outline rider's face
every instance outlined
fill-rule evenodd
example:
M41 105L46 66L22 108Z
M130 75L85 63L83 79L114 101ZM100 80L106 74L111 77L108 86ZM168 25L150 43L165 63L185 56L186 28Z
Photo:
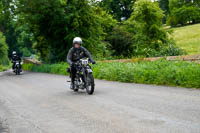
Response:
M80 44L76 43L74 45L75 48L80 48Z

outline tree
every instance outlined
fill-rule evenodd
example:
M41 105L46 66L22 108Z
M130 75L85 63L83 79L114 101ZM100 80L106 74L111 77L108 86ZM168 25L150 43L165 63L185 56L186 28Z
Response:
M0 61L0 65L7 65L9 63L8 60L8 46L7 46L5 37L4 37L2 32L0 32L0 58L1 56Z
M172 26L176 26L180 24L180 25L184 25L192 23L196 23L200 22L200 9L199 2L195 1L187 0L171 0L169 3L170 12L167 22L167 24Z
M169 42L171 43L169 36L168 38L168 34L162 27L162 20L164 15L157 2L153 2L150 0L137 0L133 8L134 8L134 11L131 16L125 24L125 29L126 29L134 35L134 44L132 45L134 49L134 54L137 55L151 56L155 56L159 55L159 50L160 52L163 48L167 47Z
M114 52L112 53L114 56L131 57L133 54L133 50L132 46L134 43L133 39L133 35L129 32L128 32L121 27L120 26L116 26L113 30L108 36L106 39L106 41L110 43L110 49Z
M107 10L109 11L109 13L113 15L115 19L118 19L116 20L121 21L123 19L128 19L133 11L132 8L133 3L134 5L135 0L102 0L100 3L101 7L102 7Z
M17 43L19 50L20 53L25 57L30 57L34 52L35 54L34 48L33 50L34 38L33 33L31 33L27 24L24 24L20 25L18 21L18 26L16 27L15 32L16 32L18 36L17 37Z
M67 0L69 1L61 0L34 0L30 1L24 0L19 0L18 6L18 11L20 15L24 22L28 23L30 29L33 34L36 41L34 48L39 52L42 59L47 62L53 62L64 61L66 57L67 52L72 46L72 41L74 37L78 36L82 37L84 41L83 45L91 51L91 53L98 56L103 55L105 48L106 50L106 45L103 41L106 35L106 30L111 26L110 22L113 22L111 16L99 9L91 5L88 0Z
M15 32L16 21L14 21L15 17L14 11L15 13L14 1L12 0L0 0L0 31L3 33L6 38L6 43L8 44L9 48L9 55L11 55L12 51L19 51L17 44L17 36Z
M169 0L160 0L158 1L159 3L160 8L164 11L165 16L163 20L164 24L166 21L167 16L169 13Z

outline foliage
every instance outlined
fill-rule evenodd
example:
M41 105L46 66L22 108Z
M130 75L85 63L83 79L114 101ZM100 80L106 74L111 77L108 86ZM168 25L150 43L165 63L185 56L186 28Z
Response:
M199 64L184 62L170 62L163 60L160 61L150 62L126 63L102 63L97 66L94 67L94 74L96 78L109 80L113 80L125 82L144 83L148 84L169 85L188 87L193 87L200 88L200 77L199 79L200 73Z
M134 7L134 11L130 19L126 22L125 23L125 29L129 32L133 34L134 43L132 45L133 54L136 56L141 55L149 57L153 56L157 56L174 55L177 50L176 54L182 53L177 51L178 49L175 48L176 47L171 45L175 45L175 43L169 36L170 33L163 29L162 25L163 11L159 8L158 3L154 2L152 2L149 0L139 0L135 3ZM171 48L174 48L173 52Z
M183 53L175 46L174 41L169 38L169 33L162 28L162 22L164 14L168 14L168 0L160 0L157 2L153 2L150 0L130 0L103 0L101 1L91 0L33 0L29 1L25 0L0 0L0 29L6 38L6 42L9 47L9 55L11 55L12 51L16 51L24 56L29 56L33 54L39 56L43 62L50 63L65 61L68 50L72 47L72 41L74 37L79 36L83 38L83 46L89 50L96 59L105 58L126 58L136 56L154 56L175 55ZM173 1L178 1L178 0L172 0L169 7L174 9L178 6L176 2L172 5ZM193 5L188 3L186 7L199 5L199 2L195 0ZM183 4L185 0L179 0L180 1L179 3ZM175 19L185 16L178 15ZM197 12L190 9L192 13L190 15ZM194 22L195 17L191 19ZM163 10L163 11L158 7L160 6ZM121 18L125 18L123 22Z
M160 8L163 10L165 15L163 19L163 22L166 23L166 19L169 13L169 0L158 0Z
M19 10L21 18L22 18L28 23L31 30L34 34L34 36L37 42L34 46L37 50L44 61L49 61L53 62L58 61L64 61L68 51L72 45L72 39L77 36L82 37L85 43L83 45L93 54L104 55L104 51L106 48L106 44L103 42L106 30L110 28L114 23L114 21L112 21L112 17L98 7L94 7L90 5L88 0L72 0L68 1L52 0L34 0L30 1L24 0L18 0L20 1L18 5Z
M169 13L169 0L158 0L160 8L164 11L166 15Z
M180 49L177 45L176 47L174 40L169 40L167 43L166 47L163 47L160 51L156 51L154 56L152 53L151 56L156 57L157 56L161 57L162 56L173 56L186 55L187 54L185 50L181 48Z
M189 23L196 23L200 22L200 6L197 1L191 2L192 1L187 2L183 0L171 0L169 4L170 10L170 14L167 21L167 24L173 26L177 26L178 24L183 25L185 25Z
M8 57L8 46L7 46L5 38L1 32L0 33L0 65L8 65L9 64Z
M29 30L28 32L28 28L27 25L19 24L19 17L17 16L16 7L16 1L10 0L1 0L0 3L0 31L2 31L6 38L6 43L7 43L9 47L9 52L8 50L9 56L10 58L11 56L13 51L17 51L17 53L19 53L23 55L24 49L29 50L25 52L30 54L29 55L33 52L32 47L33 42L32 41L32 37L29 35L31 34Z
M97 63L99 64L93 66L94 77L100 79L125 82L151 84L162 85L179 86L193 88L200 88L200 65L195 63L179 61L167 61L163 59L162 60L151 62L147 62L125 63ZM28 70L36 72L44 72L62 74L66 74L66 70L65 68L69 65L62 63L61 64L45 65L41 65L39 66L31 64L24 64L23 67L27 70Z
M121 56L126 57L130 56L129 57L133 55L133 50L132 46L133 42L133 35L130 33L126 31L122 28L118 26L116 27L115 27L111 33L110 33L106 39L106 41L110 43L111 44L110 49L111 49L114 56L119 56L117 57Z
M69 67L69 65L65 63L62 63L58 64L44 64L40 65L28 64L23 64L23 69L27 71L39 72L48 73L57 74L64 75L68 74L66 70L68 70L65 68Z
M18 24L19 26L16 27L15 32L18 34L17 39L18 51L25 57L30 57L34 52L33 48L34 40L33 34L31 33L27 24L22 24L21 26L19 22Z
M124 20L128 19L133 11L132 6L136 0L103 0L100 2L100 6L105 9L109 11L109 13L113 15L115 19L117 19L119 21L123 20L121 19L126 19Z
M9 54L10 56L13 50L18 51L17 38L17 36L15 32L15 22L13 21L14 17L14 9L15 11L13 0L0 0L0 32L2 32L6 38L6 43L8 44L9 48Z
M5 65L7 66L3 65L0 65L0 72L8 70L10 67L11 66Z
M160 9L157 2L154 2L154 3L149 0L140 0L135 3L133 9L134 7L134 11L131 16L127 21L125 21L123 25L115 27L112 32L109 33L106 39L107 42L111 45L110 49L112 50L114 56L123 57L128 58L126 57L141 56L149 57L156 56L162 56L181 55L186 53L175 45L175 41L173 41L173 39L169 37L170 32L166 31L162 26L163 11Z

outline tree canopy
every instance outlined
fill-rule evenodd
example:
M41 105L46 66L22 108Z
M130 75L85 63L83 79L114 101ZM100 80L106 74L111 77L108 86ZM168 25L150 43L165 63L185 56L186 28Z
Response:
M170 0L169 5L170 13L167 21L168 21L167 23L172 26L183 25L189 24L192 23L196 23L200 22L200 2L197 0Z
M166 19L168 24L173 26L199 22L200 18L199 5L200 5L198 0L189 1L191 0L160 0L153 2L150 0L102 0L100 1L92 0L33 0L29 1L25 0L0 0L0 32L2 32L2 38L5 38L5 44L9 47L8 54L11 55L12 51L16 51L24 56L36 55L44 62L50 63L55 62L65 61L68 50L72 47L72 42L73 38L78 36L83 38L83 46L89 50L95 58L109 58L113 56L121 58L125 57L126 58L136 56L153 56L172 55L181 54L178 52L174 52L173 50L178 51L173 40L169 36L169 32L165 30L162 26Z
M117 19L119 21L123 20L121 19L126 19L124 20L128 19L133 11L133 7L132 9L134 2L137 0L102 0L100 3L101 7L102 7L107 10L109 11L109 13L113 15L115 19Z
M7 46L5 38L1 32L0 33L0 58L1 56L0 61L0 65L4 64L3 65L9 64L8 63L8 46Z

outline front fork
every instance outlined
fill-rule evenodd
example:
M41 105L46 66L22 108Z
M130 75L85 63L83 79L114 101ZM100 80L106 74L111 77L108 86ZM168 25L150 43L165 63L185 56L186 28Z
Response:
M83 80L85 84L85 89L88 85L89 87L88 78L89 77L87 77L89 73L92 73L91 67L89 66L85 67L87 68L83 68L82 72L83 70Z
M87 73L90 73L86 71L88 70L92 70L91 69L89 66L86 68L82 68L81 70L82 74L80 74L80 70L79 72L78 70L75 78L75 82L78 82L76 84L78 88L80 87L81 88L85 88L89 85L88 84L87 80L88 82L87 77Z

